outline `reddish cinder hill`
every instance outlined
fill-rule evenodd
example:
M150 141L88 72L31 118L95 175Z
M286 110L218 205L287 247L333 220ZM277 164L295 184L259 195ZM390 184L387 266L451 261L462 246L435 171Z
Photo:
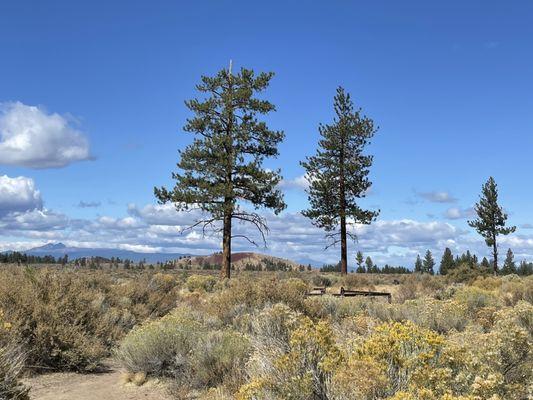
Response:
M232 253L231 260L235 269L246 269L252 266L256 269L260 269L265 270L269 269L282 270L297 270L301 268L301 264L295 262L290 260L252 252L241 252L239 253ZM179 260L178 261L178 265L183 264L187 264L192 268L201 268L206 265L219 266L222 264L222 253L216 253L208 256L199 256L185 257Z

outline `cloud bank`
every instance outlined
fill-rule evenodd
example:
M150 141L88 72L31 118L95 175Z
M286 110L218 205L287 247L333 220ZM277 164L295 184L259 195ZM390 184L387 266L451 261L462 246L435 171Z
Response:
M433 191L429 192L423 192L417 193L418 196L430 202L437 203L453 203L457 201L457 199L452 196L449 192L443 191Z
M0 177L0 216L13 212L27 211L42 208L42 200L40 192L36 188L33 179L21 176L13 178L4 175Z
M129 204L122 217L103 215L86 219L74 219L56 211L45 208L40 194L32 179L24 177L11 178L3 175L0 180L0 235L10 239L0 243L0 250L29 248L51 242L63 242L70 246L103 248L134 249L150 252L169 252L199 254L208 254L220 250L221 237L215 234L204 235L200 229L190 230L185 229L203 215L197 210L177 212L173 205L148 204L144 205ZM460 254L468 249L481 256L488 255L489 251L481 238L446 221L419 221L412 219L379 220L370 225L354 225L350 228L358 238L357 242L349 245L349 264L353 265L356 250L360 250L380 265L389 264L412 267L417 254L423 254L429 248L438 260L445 247L450 247L454 254ZM267 238L268 248L256 248L244 240L234 239L233 251L258 251L318 266L327 263L337 262L339 258L339 248L325 249L327 242L322 231L299 213L286 212L278 215L266 211L263 215L271 231ZM533 235L522 235L519 233L500 239L501 252L512 247L517 257L533 259ZM252 226L234 223L235 235L246 235L260 241L259 235ZM449 211L452 217L456 216L455 211Z
M0 164L42 169L43 168L57 168L66 166L74 162L91 159L88 140L82 133L73 127L71 122L64 117L56 113L50 114L40 107L30 106L17 102L0 103Z

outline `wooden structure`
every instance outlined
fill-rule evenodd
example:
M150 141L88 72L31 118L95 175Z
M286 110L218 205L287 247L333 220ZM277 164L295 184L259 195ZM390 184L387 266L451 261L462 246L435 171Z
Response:
M392 301L392 297L391 293L387 292L366 291L360 290L348 290L341 287L339 293L332 293L333 296L338 297L354 297L358 296L369 297L386 297L388 302L391 303ZM307 296L318 296L327 295L325 287L314 287L311 291L307 293Z
M326 288L324 287L313 287L311 291L307 293L307 296L320 296L326 294Z

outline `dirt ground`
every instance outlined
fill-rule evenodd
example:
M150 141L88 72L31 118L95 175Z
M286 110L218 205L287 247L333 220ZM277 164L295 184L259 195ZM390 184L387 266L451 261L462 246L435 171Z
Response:
M57 373L45 374L30 378L24 380L24 383L31 388L30 397L33 400L169 400L170 398L166 393L164 387L156 382L149 381L142 386L138 387L131 383L124 384L122 371L110 364L108 372L93 374Z

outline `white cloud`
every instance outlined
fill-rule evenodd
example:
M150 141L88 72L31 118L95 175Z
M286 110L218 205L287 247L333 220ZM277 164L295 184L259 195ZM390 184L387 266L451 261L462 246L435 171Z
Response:
M19 231L38 231L61 230L68 228L69 224L69 220L65 215L46 209L34 209L34 210L22 212L14 212L0 218L0 232L10 232L11 234L18 233L22 233Z
M129 215L122 217L100 216L94 219L70 219L63 215L44 208L11 213L0 217L0 235L5 236L20 249L20 243L28 243L28 248L40 245L45 241L60 241L76 247L117 248L151 252L171 252L197 254L208 254L220 250L221 238L215 234L203 236L201 229L183 232L183 228L190 225L202 215L196 212L179 212L171 205L159 205L149 204L141 207L131 203L127 210ZM411 267L417 254L422 254L429 248L438 260L445 247L450 247L454 254L460 254L468 249L481 257L488 255L489 251L480 237L442 221L418 221L410 219L396 220L379 220L370 225L355 225L350 228L358 237L357 242L349 245L349 261L352 266L356 250L361 250L381 265L386 263ZM283 213L278 215L266 211L263 215L271 231L267 238L268 248L257 248L238 238L233 241L233 251L258 251L316 265L335 262L339 259L339 248L324 249L327 243L323 230L317 228L306 218L299 213ZM533 236L520 236L516 234L501 238L499 243L502 249L510 247L522 256L533 255ZM234 235L244 234L260 241L260 237L252 225L234 223ZM5 242L0 248L6 249Z
M457 199L452 196L449 192L443 191L432 191L430 192L423 192L417 193L418 196L423 198L428 201L436 203L453 203L457 201Z
M49 114L40 107L30 106L17 102L0 103L0 164L20 166L35 168L55 168L62 167L77 161L87 160L91 158L87 138L79 131L72 126L71 122L57 113Z
M293 189L300 190L307 190L309 187L309 181L306 175L302 175L291 179L282 179L278 186L279 186L280 189L285 190Z
M33 179L21 176L13 178L4 175L0 177L0 216L5 215L11 212L18 212L38 209L42 209L42 201L40 192L36 188Z
M136 217L144 221L145 223L153 225L168 225L187 226L191 224L202 217L202 212L197 209L193 209L186 211L182 211L178 212L173 204L168 203L163 205L157 204L149 204L139 209L135 204L128 204L128 213L132 216Z
M446 210L444 214L445 218L452 220L462 219L474 216L475 214L475 210L471 207L463 209L456 207L451 207Z

